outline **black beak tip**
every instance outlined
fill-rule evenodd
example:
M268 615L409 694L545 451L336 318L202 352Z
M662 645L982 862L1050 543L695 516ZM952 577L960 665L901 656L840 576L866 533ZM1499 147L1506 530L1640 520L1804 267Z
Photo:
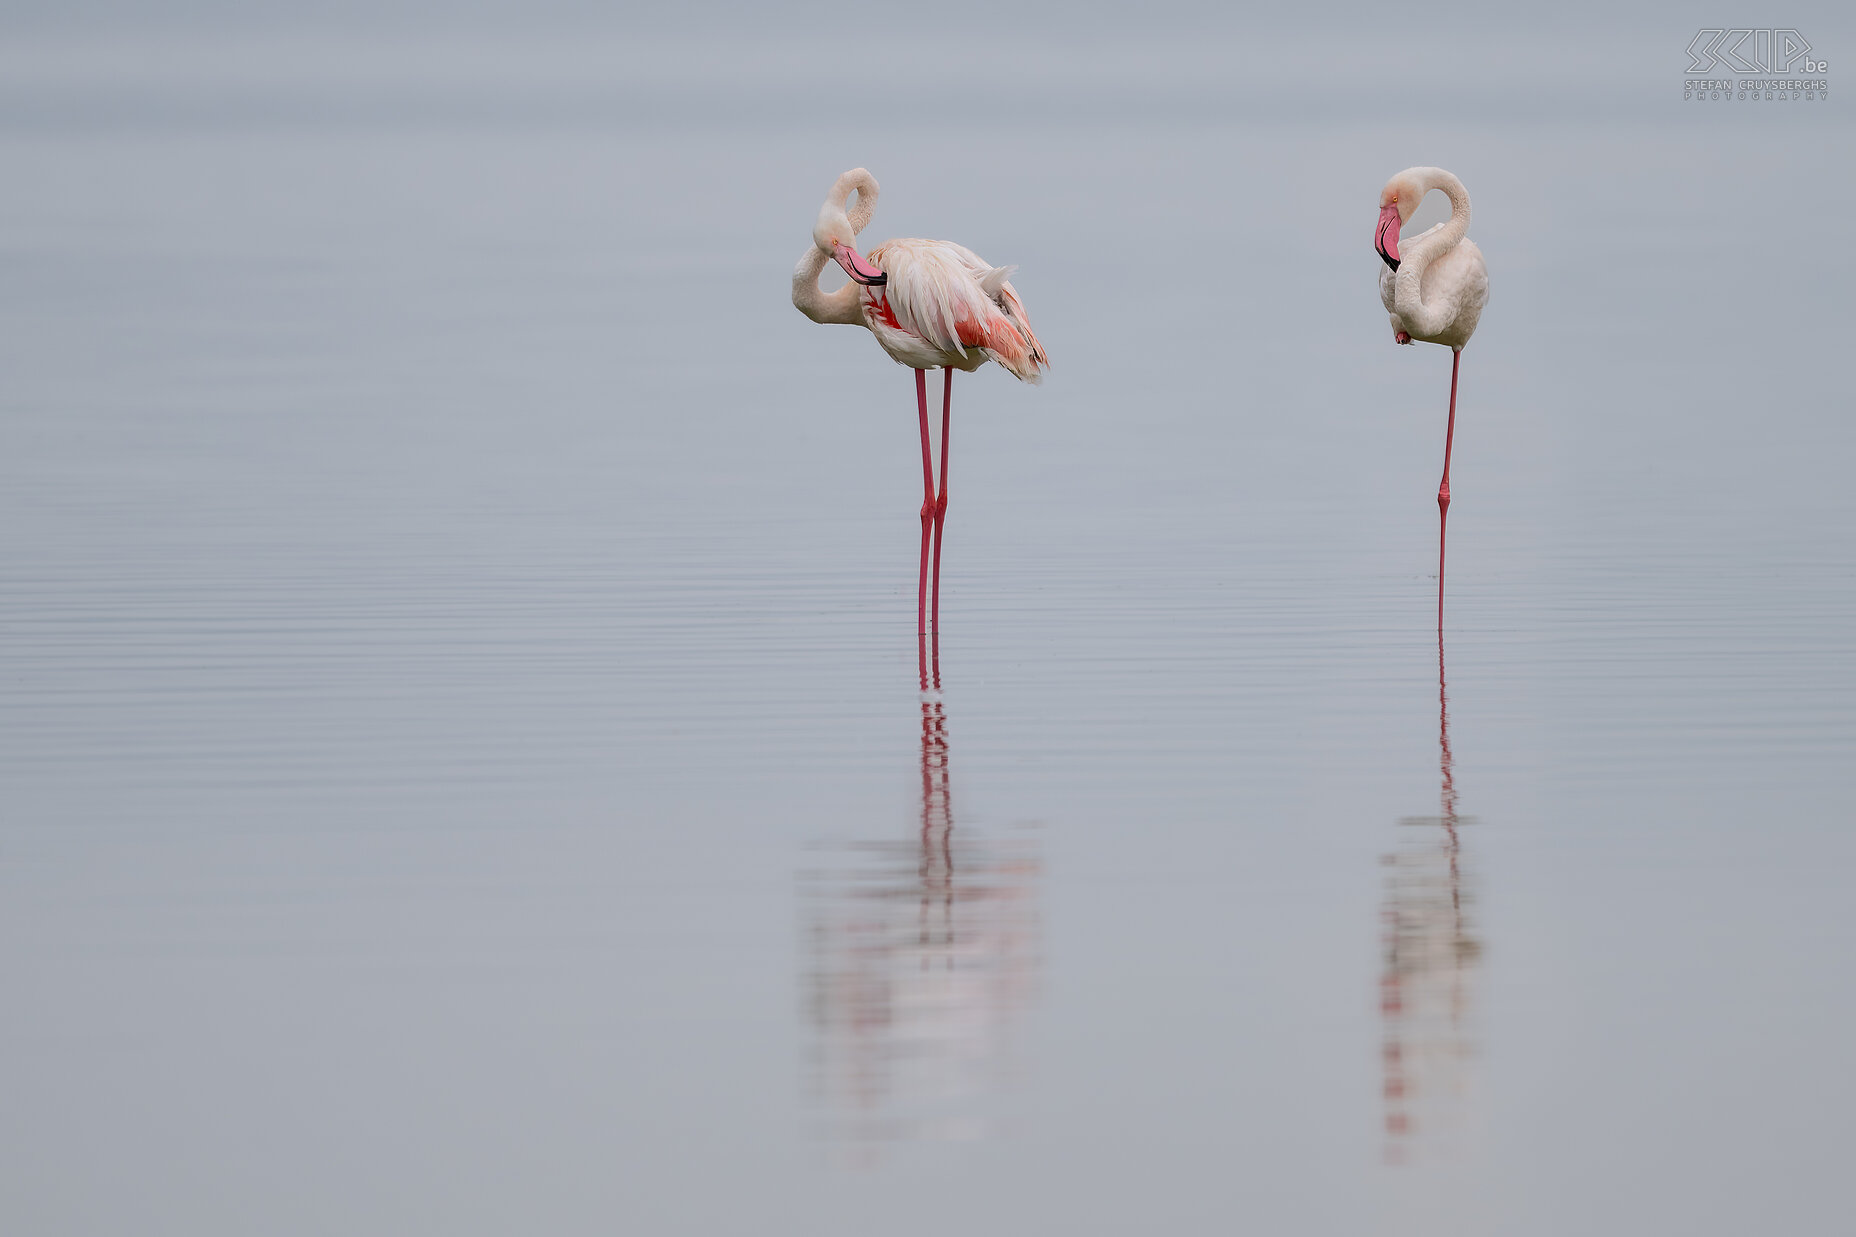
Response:
M1400 264L1399 260L1393 258L1386 254L1383 250L1378 250L1379 253L1383 260L1390 269L1396 272Z
M887 284L887 277L886 273L880 273L872 278L859 276L856 281L866 286L883 286Z

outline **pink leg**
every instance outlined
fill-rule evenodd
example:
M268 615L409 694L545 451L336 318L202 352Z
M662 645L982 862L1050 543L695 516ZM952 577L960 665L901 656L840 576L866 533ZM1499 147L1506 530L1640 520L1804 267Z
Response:
M1452 380L1450 396L1446 443L1446 453L1443 475L1438 494L1438 501L1441 507L1447 509L1450 501L1449 474L1454 428L1454 418L1460 359L1460 349L1453 350Z
M1440 511L1439 581L1437 611L1438 632L1441 639L1444 605L1444 571L1447 531L1447 506L1441 506Z
M935 492L926 396L925 370L915 369L915 378L921 439L925 497L920 514L922 528L918 585L918 634L926 631L926 607L928 591L928 572L931 523L935 506Z
M938 607L942 533L948 498L949 433L951 425L951 387L953 368L945 368L939 494L935 501L933 536L933 566L931 600L931 626L938 632Z
M1455 408L1460 360L1460 349L1453 349L1452 378L1446 441L1446 452L1443 475L1437 498L1440 509L1440 537L1438 601L1438 621L1440 636L1443 614L1445 553L1446 549L1447 515L1451 498L1449 482L1449 473L1453 441Z

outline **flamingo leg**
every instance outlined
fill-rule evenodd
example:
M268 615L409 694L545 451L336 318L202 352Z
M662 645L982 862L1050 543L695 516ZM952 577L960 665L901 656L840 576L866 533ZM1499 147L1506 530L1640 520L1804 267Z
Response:
M1460 349L1453 349L1452 377L1450 395L1446 442L1446 450L1443 475L1438 494L1439 505L1447 510L1451 498L1449 482L1450 464L1454 430L1454 420L1460 358Z
M1443 615L1444 579L1448 508L1451 500L1449 474L1453 442L1455 409L1461 349L1453 349L1452 376L1446 439L1446 450L1443 474L1437 498L1440 510L1440 536L1438 586L1438 623L1440 638Z
M921 441L925 498L920 512L921 528L920 564L918 578L918 634L927 631L926 617L930 537L935 505L935 490L928 418L925 370L915 369L915 380Z
M931 601L931 627L938 632L939 584L943 528L948 499L949 432L951 427L951 388L953 368L944 368L944 390L940 461L939 493L935 500L933 531L933 563Z

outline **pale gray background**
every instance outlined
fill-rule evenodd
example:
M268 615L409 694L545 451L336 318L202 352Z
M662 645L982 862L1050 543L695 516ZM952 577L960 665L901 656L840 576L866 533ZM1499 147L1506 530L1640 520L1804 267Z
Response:
M1846 1223L1853 1095L1856 669L1849 103L1683 104L1692 10L1544 10L1532 24L1381 5L1249 23L1222 8L697 9L650 20L615 9L223 5L10 11L0 71L0 1224L10 1233L1822 1233ZM787 278L831 178L863 163L885 190L867 237L945 235L1010 264L1055 366L1038 390L993 369L957 379L943 668L956 834L980 856L1015 855L1010 985L935 992L881 968L895 1023L867 1031L877 1098L847 1113L814 1005L818 926L859 914L818 871L886 862L906 920L921 789L913 582L919 480L910 379L860 331L812 326L789 307ZM1369 240L1383 180L1417 162L1449 166L1470 186L1494 296L1463 369L1447 631L1462 870L1481 947L1436 1106L1388 1163L1381 1074L1382 856L1434 853L1439 789L1433 539L1448 355L1391 344ZM1846 83L1853 41L1844 15L1810 7L1721 17L1801 29ZM981 897L964 925L999 928Z

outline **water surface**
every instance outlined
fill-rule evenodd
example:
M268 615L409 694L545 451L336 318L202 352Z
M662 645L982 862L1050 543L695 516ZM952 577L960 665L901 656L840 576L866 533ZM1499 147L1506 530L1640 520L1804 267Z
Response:
M0 665L0 967L5 1225L16 1232L1135 1232L1810 1232L1832 1226L1851 1140L1852 754L1856 733L1848 316L1844 113L1695 114L1648 88L1550 109L1488 69L1475 115L1430 100L1389 118L1361 84L1300 107L1256 103L1199 47L1169 79L1142 48L1035 59L1008 127L975 100L880 121L824 112L769 71L704 91L600 70L651 61L623 38L540 51L463 38L427 55L262 39L243 61L181 39L134 73L82 40L13 65L0 218ZM787 278L830 179L861 163L883 181L874 235L948 235L1009 263L1056 367L1037 390L994 369L958 378L939 648L913 632L918 475L911 382L858 331L813 327L787 305ZM1422 161L1455 169L1473 192L1494 297L1463 364L1444 640L1435 629L1435 519L1448 357L1391 344L1368 242L1379 184ZM1751 302L1717 240L1754 234L1776 275ZM1783 183L1782 204L1724 190ZM726 63L762 64L745 35Z

